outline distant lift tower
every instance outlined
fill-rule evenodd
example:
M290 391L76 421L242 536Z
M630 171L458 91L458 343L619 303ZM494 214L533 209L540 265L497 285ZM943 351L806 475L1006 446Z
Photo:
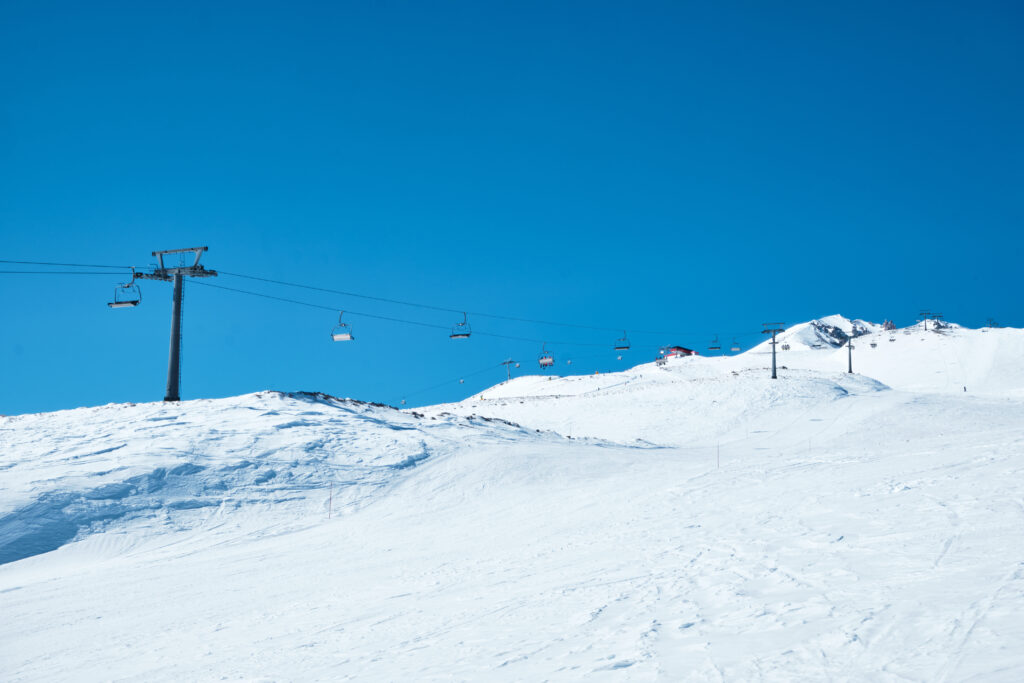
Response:
M173 282L173 292L169 358L166 390L164 401L180 401L180 360L181 338L181 320L184 277L208 277L217 276L217 271L207 270L199 264L201 256L209 247L204 247L157 251L151 253L158 258L159 265L151 272L140 272L135 275L136 279L148 279ZM181 261L178 266L169 266L164 263L164 256L182 253ZM185 265L185 254L194 254L194 261L189 265Z
M848 339L847 348L848 346L848 373L851 374L853 373L852 366L852 348L853 335L851 331L851 335Z
M776 360L776 334L784 331L783 327L784 323L778 322L773 323L763 323L764 329L762 331L763 334L771 334L772 360L772 370L771 379L777 379Z
M511 370L513 366L518 368L520 364L511 358L510 358L499 364L506 366L507 378L506 383L510 382L511 376Z

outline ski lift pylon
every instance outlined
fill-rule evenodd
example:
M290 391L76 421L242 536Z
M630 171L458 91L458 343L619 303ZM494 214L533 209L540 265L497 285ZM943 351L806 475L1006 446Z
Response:
M141 301L141 291L138 285L135 283L136 277L134 268L132 268L132 279L127 283L122 284L115 287L113 301L108 303L108 307L113 308L125 308L137 306Z
M342 322L342 318L344 311L340 311L339 316L338 325L332 330L331 337L334 342L342 341L349 341L354 340L351 328L348 324Z
M464 311L463 316L463 321L453 326L450 335L450 339L468 339L471 335L471 328L468 322L466 313Z

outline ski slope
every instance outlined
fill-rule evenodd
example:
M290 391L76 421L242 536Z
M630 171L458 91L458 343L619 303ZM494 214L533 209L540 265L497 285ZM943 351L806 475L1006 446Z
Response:
M732 440L742 425L742 433L768 433L814 409L824 410L839 399L890 390L918 393L962 394L1024 399L1024 331L1010 328L972 330L952 325L938 332L918 326L888 332L873 323L832 316L793 326L778 336L778 380L770 380L771 348L768 341L737 355L669 357L664 364L644 363L626 371L602 375L527 375L495 386L459 402L420 409L431 415L450 414L492 416L569 435L603 438L625 443L636 440L675 446L716 444L728 433ZM849 353L842 340L821 330L839 330L849 336L854 330L854 374L847 374Z
M854 369L856 373L873 378L895 389L919 392L941 392L962 393L964 388L970 393L998 396L1024 396L1024 331L1013 328L991 328L971 329L950 323L936 332L931 321L926 332L923 323L890 332L859 320L870 331L854 340ZM778 338L779 343L790 343L790 350L778 352L779 363L792 367L824 371L847 370L847 348L834 348L822 340L818 349L809 344L811 323L804 323L788 330ZM771 351L767 341L751 350L746 356L768 358ZM837 315L822 319L836 325L850 333L850 322Z
M768 380L761 347L733 357L681 358L602 376L518 378L456 404L406 411L319 395L266 392L227 399L111 406L0 418L0 649L0 681L359 680L1021 680L1024 665L1024 383L1015 359L1020 330L897 331L896 342L867 325L854 341L855 375L845 373L845 349L816 341L819 329L794 328L778 381ZM957 359L965 377L948 381L923 371L935 357ZM869 338L882 335L875 349L878 374L869 374Z

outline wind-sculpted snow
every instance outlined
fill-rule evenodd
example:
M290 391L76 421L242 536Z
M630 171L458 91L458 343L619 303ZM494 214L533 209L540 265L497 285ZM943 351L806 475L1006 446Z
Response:
M607 375L569 378L523 377L463 402L407 412L317 395L266 393L221 400L94 408L0 419L0 635L0 681L361 680L1024 680L1024 403L1008 353L1019 333L952 330L890 342L875 360L894 382L847 374L830 366L846 349L807 349L783 359L778 380L767 380L765 357L755 350L734 358L681 358ZM953 392L929 376L918 392L906 389L920 371L907 341L953 358L953 349L989 350L1003 367L962 366L985 391ZM871 333L855 339L857 353L866 355Z
M424 421L389 408L313 395L284 395L272 391L238 400L197 401L180 404L122 405L7 418L0 427L0 468L0 565L56 549L70 541L142 521L153 522L168 530L183 530L209 520L209 509L224 517L243 507L268 506L289 508L298 520L323 506L320 494L326 487L338 486L331 505L339 512L363 500L439 450L452 449L451 439L444 434L452 422Z

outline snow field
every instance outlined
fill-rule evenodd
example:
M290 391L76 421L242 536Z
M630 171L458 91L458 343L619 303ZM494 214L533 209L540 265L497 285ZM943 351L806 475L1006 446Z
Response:
M1024 663L1024 405L1009 362L963 364L983 391L956 392L931 378L918 389L827 369L791 367L770 382L756 350L733 358L685 358L608 375L556 379L521 377L457 404L406 412L312 395L267 393L210 401L104 407L0 419L0 583L0 679L7 680L758 680L1021 680ZM968 344L999 357L1017 341L966 330L916 344ZM901 340L888 346L890 380L921 355L896 356ZM806 349L807 358L826 366L846 349Z

